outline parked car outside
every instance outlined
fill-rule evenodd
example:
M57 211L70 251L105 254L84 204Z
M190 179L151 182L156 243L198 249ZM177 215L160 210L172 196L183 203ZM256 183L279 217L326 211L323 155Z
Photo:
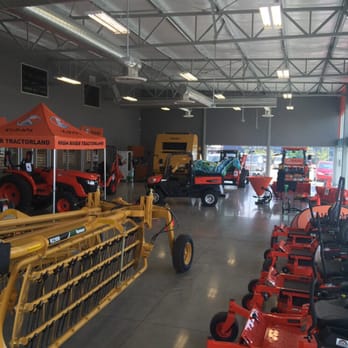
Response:
M323 181L327 183L331 183L333 174L333 162L331 161L320 161L317 163L316 170L316 180L319 181Z
M245 168L249 170L250 175L264 175L266 171L266 167L265 156L261 154L249 154L246 160Z

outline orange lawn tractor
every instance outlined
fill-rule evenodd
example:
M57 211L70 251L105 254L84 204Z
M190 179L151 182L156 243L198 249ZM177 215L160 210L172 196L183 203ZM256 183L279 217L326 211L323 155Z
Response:
M3 165L7 168L4 175L0 180L0 197L8 199L13 204L15 208L31 215L36 210L40 210L48 208L52 201L53 193L53 168L34 168L32 164L32 152L28 151L25 158L20 165L13 165L11 159L11 151L6 151ZM56 169L56 197L55 204L56 212L60 212L81 209L86 203L88 193L97 192L99 185L99 175L95 173L90 173L74 170L68 170Z

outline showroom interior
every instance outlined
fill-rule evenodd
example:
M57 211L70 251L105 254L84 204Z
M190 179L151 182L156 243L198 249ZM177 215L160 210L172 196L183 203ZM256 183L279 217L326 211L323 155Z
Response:
M43 147L33 151L33 167L51 167L53 159L57 156L57 168L91 173L99 163L112 162L114 154L132 152L132 170L123 176L112 194L101 188L101 197L110 200L119 197L132 204L138 204L147 193L146 182L153 173L153 160L156 135L164 133L190 133L198 135L199 160L211 160L223 150L237 149L247 155L246 161L261 157L262 169L249 175L271 177L276 182L282 147L306 147L312 165L308 195L312 197L316 185L326 188L339 186L340 178L348 178L347 72L348 4L346 0L295 1L285 0L197 0L193 1L127 0L84 0L78 1L56 0L14 0L0 2L1 80L0 141L6 125L44 104L47 110L78 129L91 129L105 139L106 151L68 148L52 153ZM243 185L223 185L224 193L211 208L195 195L182 198L167 197L165 208L171 210L176 232L192 237L192 265L182 273L173 271L170 235L171 221L162 226L161 219L154 218L144 236L154 245L153 250L147 250L148 268L104 307L86 316L70 333L54 342L59 330L43 330L45 337L33 334L29 339L17 340L21 329L10 330L1 317L2 346L43 347L47 346L78 347L117 347L121 348L150 347L168 348L229 347L229 343L219 345L209 342L211 320L215 313L227 310L231 297L239 303L247 292L249 281L259 276L274 226L291 223L295 215L308 206L309 199L292 199L289 209L284 208L284 196L275 194L267 204L255 204L258 195L252 182ZM318 180L315 171L320 162L330 163L332 170L329 182ZM119 31L112 31L95 19L100 14L121 24ZM16 166L31 146L16 147L10 150ZM6 146L0 149L1 177L7 172ZM260 8L269 11L269 23L264 23ZM271 15L273 8L279 9L278 23ZM59 77L74 79L76 84L64 82ZM240 335L245 319L239 319Z

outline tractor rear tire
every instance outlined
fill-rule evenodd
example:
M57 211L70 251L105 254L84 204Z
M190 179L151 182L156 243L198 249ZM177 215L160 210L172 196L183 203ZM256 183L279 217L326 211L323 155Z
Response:
M193 258L194 250L192 238L188 235L182 234L175 239L173 249L173 256L172 260L173 262L173 266L177 273L183 273L189 270L191 266Z
M202 193L201 200L203 206L212 207L214 207L216 204L218 200L218 195L212 190L206 190L206 191Z
M60 213L61 212L65 212L79 209L79 201L78 199L73 193L69 192L59 192L58 194L57 192L56 203L56 212Z
M13 204L14 208L26 213L30 211L32 207L33 194L31 185L23 178L18 175L7 175L0 180L0 197L6 198Z
M226 312L217 312L219 313L215 314L211 320L210 325L210 330L211 336L215 339L213 340L220 341L231 342L235 341L238 335L239 330L239 326L237 321L235 321L232 325L227 331L223 331L223 323L226 321L228 313Z

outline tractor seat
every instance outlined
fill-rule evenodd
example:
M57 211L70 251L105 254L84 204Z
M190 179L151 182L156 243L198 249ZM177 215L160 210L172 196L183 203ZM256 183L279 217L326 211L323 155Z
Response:
M318 320L318 324L321 326L332 326L342 328L348 328L348 299L338 298L340 299L328 300L321 300L317 301L314 305L314 309Z

